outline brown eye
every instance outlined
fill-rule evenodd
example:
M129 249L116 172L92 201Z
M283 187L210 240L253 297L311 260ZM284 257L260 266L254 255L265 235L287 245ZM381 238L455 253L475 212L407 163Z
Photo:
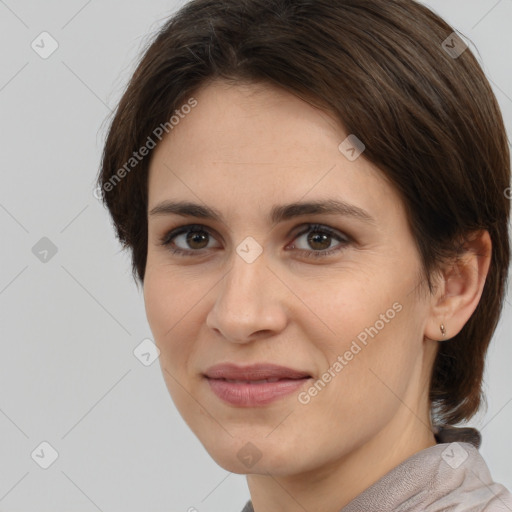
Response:
M331 242L332 236L328 234L317 231L311 231L308 235L307 239L308 243L313 249L320 250L324 250L329 249Z
M209 234L202 230L200 231L189 231L186 237L186 242L190 248L195 249L201 249L205 248L208 244L208 240Z
M300 233L294 240L298 240L302 238L306 235L304 245L298 244L294 241L292 248L301 250L306 257L316 257L327 256L339 251L346 247L350 242L349 238L325 226L317 225L309 225L307 230ZM331 245L333 241L339 241L338 245L333 246Z
M169 232L161 239L160 244L163 246L169 247L172 252L178 254L192 254L196 252L198 253L204 249L213 248L208 246L211 239L215 240L207 229L199 225L189 225L180 227Z

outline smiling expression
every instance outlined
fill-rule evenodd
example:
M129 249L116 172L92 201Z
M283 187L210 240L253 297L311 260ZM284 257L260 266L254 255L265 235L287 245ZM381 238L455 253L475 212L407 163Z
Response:
M435 354L434 345L424 344L424 328L430 314L428 296L421 293L420 257L408 226L402 200L381 172L362 156L352 161L338 148L348 135L334 117L289 93L268 85L233 86L217 81L194 93L198 105L156 146L150 163L148 209L148 250L144 284L146 315L160 353L160 362L166 385L181 415L211 455L223 468L240 473L270 471L277 475L311 470L335 461L397 425L421 423L415 415L427 416L429 373ZM303 372L308 378L292 382L282 395L276 391L284 382L267 384L213 383L204 375L212 366L224 363L239 365L273 364ZM261 460L249 470L238 453L245 446L256 446ZM250 401L268 389L271 400ZM309 391L317 380L327 381L315 391ZM361 332L372 333L361 344ZM252 392L247 386L260 386L262 390ZM235 381L249 378L240 373ZM298 399L309 395L307 404Z

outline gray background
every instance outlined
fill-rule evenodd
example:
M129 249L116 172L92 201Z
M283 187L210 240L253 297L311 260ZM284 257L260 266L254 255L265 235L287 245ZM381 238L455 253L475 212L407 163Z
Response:
M182 3L160 0L125 2L118 0L24 1L0 0L0 127L1 153L0 224L1 230L0 301L0 511L46 512L67 511L188 511L190 506L200 511L239 512L249 496L244 476L231 474L216 465L179 416L167 392L158 362L145 367L132 352L151 333L146 320L142 295L131 280L128 254L121 252L106 212L92 194L106 128L105 118L116 103L146 41L159 29L166 17ZM501 105L510 135L512 119L512 30L512 0L432 0L427 3L474 43ZM489 407L469 424L483 431L482 451L494 478L512 490L512 444L509 436L512 427L511 306L508 302L490 350L486 378ZM60 47L44 60L30 46L43 30L49 32ZM43 263L31 249L46 236L58 250ZM45 470L38 464L51 453L38 445L46 440L59 454L55 462Z

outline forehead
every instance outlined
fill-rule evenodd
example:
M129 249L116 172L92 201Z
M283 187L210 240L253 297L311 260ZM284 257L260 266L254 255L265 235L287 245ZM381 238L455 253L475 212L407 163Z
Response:
M331 152L337 149L342 128L333 116L311 105L282 89L267 84L231 85L221 81L216 81L198 90L194 95L198 105L190 113L184 116L157 148L157 154L172 147L172 154L179 156L180 160L219 157L227 164L251 164L264 165L269 162L294 163L308 155L313 160L317 160L320 141L326 149L330 145ZM241 154L250 157L250 162L241 162L237 159ZM190 146L193 146L201 152L189 153ZM325 140L330 135L330 140Z
M400 203L399 197L378 169L361 156L352 162L340 151L339 146L349 135L333 115L317 108L288 92L276 87L261 84L247 85L231 85L218 81L199 90L193 96L198 103L188 114L184 115L154 150L149 172L149 210L158 202L171 198L202 201L218 208L246 209L252 205L256 210L266 203L274 204L304 199L332 198L359 203L361 207L372 211L374 216L388 212Z

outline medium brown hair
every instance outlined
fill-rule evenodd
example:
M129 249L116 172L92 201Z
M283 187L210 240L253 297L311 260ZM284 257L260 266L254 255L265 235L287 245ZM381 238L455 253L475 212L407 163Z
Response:
M378 167L402 197L411 230L421 256L422 271L432 293L432 277L446 258L460 255L462 244L473 231L488 230L493 245L491 263L479 305L460 333L440 345L431 376L430 395L434 423L455 424L471 418L485 401L482 389L485 354L497 324L504 301L510 253L508 227L510 205L505 193L510 181L510 156L504 123L495 97L482 69L468 47L460 56L450 55L442 44L455 30L429 9L413 0L192 0L166 22L142 57L113 116L105 144L98 181L103 200L112 217L119 241L132 252L132 273L143 284L147 253L147 211L149 155L128 170L125 163L153 136L156 127L161 126L201 87L218 78L235 83L270 83L334 114L348 133L354 134L367 145L363 156Z

